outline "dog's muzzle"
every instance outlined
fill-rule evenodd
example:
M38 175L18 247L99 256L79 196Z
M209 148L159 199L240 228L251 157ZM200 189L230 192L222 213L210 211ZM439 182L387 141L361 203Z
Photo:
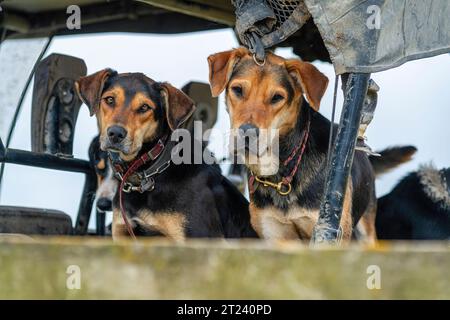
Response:
M127 154L131 153L131 142L128 137L128 133L126 129L122 127L117 125L113 125L107 129L106 133L106 137L101 137L101 149L107 151L105 150L120 152Z
M112 201L109 199L105 197L102 197L97 200L96 205L97 209L103 212L110 211L112 211Z
M121 126L115 125L113 126L112 126L107 129L107 133L109 141L114 145L116 145L120 143L126 138L127 134L127 130Z
M238 141L237 146L237 150L239 151L243 148L247 151L252 152L250 153L258 154L258 146L259 128L252 124L247 123L247 124L242 125L239 127L237 137Z

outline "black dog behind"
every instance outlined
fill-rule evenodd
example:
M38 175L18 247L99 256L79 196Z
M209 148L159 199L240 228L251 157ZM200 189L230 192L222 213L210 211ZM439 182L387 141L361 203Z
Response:
M106 69L81 79L76 84L79 95L97 117L100 131L100 148L116 156L114 162L114 170L125 178L123 188L123 210L131 223L132 233L138 236L162 235L175 240L183 240L187 237L223 237L227 238L256 237L256 232L251 228L247 201L235 187L222 175L217 165L183 163L175 165L172 161L171 152L175 145L169 137L174 130L179 128L191 115L194 109L193 101L182 92L167 83L158 83L139 73L117 74L114 70ZM113 221L112 230L113 238L130 235L125 221L121 216L120 188L113 199ZM123 165L128 169L145 156L146 161L129 178L117 169ZM163 168L160 164L170 163ZM192 146L192 157L195 150ZM143 178L151 175L151 179Z
M438 170L431 166L422 166L418 171L410 173L399 182L390 193L382 197L378 201L378 207L376 219L376 228L379 239L394 239L427 240L450 239L450 168Z
M118 181L115 179L111 164L110 164L107 152L100 149L100 145L99 136L97 135L91 142L88 152L90 164L97 176L96 206L99 211L103 212L112 211L112 200L118 188Z

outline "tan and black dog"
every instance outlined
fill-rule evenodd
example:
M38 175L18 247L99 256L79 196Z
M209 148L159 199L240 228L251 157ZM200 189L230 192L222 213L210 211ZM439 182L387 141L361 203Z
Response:
M264 157L275 158L268 161L277 166L275 172L268 175L258 161L250 163L250 156L256 156L248 149L245 156L246 165L250 172L249 186L250 190L250 211L252 225L259 235L267 239L311 239L313 228L318 218L319 208L324 190L330 122L318 112L321 100L327 87L328 79L311 64L295 59L288 60L271 53L267 54L264 64L257 63L249 51L244 48L236 49L211 55L208 59L210 71L209 78L213 96L217 96L224 90L232 129L238 130L241 135L252 130L257 137L260 131L273 129L279 131L279 153L257 154L258 158ZM374 225L376 208L376 201L374 181L375 173L367 155L362 152L356 152L344 201L342 217L340 225L343 239L347 241L352 238L353 229L359 221L357 235L371 242L376 238ZM404 155L383 166L392 167L410 159L409 155Z
M181 91L166 83L156 82L140 73L118 73L110 69L106 69L79 79L76 83L76 89L83 102L89 107L91 115L97 115L100 132L100 149L109 152L116 175L121 182L113 201L113 218L112 233L114 238L131 235L141 236L165 236L175 240L182 240L188 237L223 237L227 238L256 237L256 232L251 228L247 201L233 185L221 175L217 165L183 163L176 165L172 162L171 153L175 145L170 136L173 131L179 128L191 115L195 107L193 101ZM123 219L122 213L128 218Z

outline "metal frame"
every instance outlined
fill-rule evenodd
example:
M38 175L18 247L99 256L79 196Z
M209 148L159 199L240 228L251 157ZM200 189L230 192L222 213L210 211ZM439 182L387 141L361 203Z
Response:
M226 10L222 12L223 6L218 6L210 1L204 0L204 4L182 1L150 0L146 4L146 0L136 1L94 1L90 4L79 4L82 14L82 29L68 29L66 7L63 2L56 8L50 8L46 10L32 12L21 6L12 8L7 5L3 5L3 19L0 23L0 31L8 29L6 37L21 38L31 38L49 34L60 35L70 35L96 33L115 32L153 33L170 34L220 29L234 24L234 18L231 3L229 3L230 11ZM174 7L169 10L165 10L169 1ZM198 18L199 14L203 18ZM212 21L222 22L217 23Z
M48 40L41 51L29 75L17 105L11 125L9 129L5 147L0 137L0 186L2 185L2 181L5 163L9 163L70 172L85 173L85 181L82 193L75 225L73 229L74 235L86 235L88 232L88 227L97 186L97 178L95 172L88 161L79 159L69 158L48 154L8 148L10 143L18 116L20 111L28 88L34 75L37 66L47 51L52 41L53 36L49 36ZM97 212L97 220L96 233L103 236L105 232L105 217L101 213Z
M312 239L313 243L334 243L338 244L341 236L340 223L347 184L350 175L358 132L362 116L362 112L370 78L370 74L352 73L344 76L344 80L348 75L348 79L344 84L344 88L345 98L340 122L331 156L331 160L329 164L324 196L321 205L319 218L314 230Z
M106 234L106 212L96 209L96 234L99 236L105 236Z
M337 134L327 170L327 179L318 221L314 229L312 243L338 243L341 235L339 228L344 200L353 160L355 146L362 115L365 97L367 92L370 74L352 74L342 76L347 80L344 84L345 101ZM95 174L87 161L76 159L69 159L47 154L43 154L20 150L5 148L0 138L0 163L11 163L67 171L84 173L86 177L75 228L75 234L86 234L94 198L97 183ZM150 3L155 6L181 12L185 14L198 9L202 18L205 13L200 6L186 6L176 0L171 1L169 6L164 1L148 0L140 0L143 2ZM226 24L234 22L231 15L217 16L210 16L217 12L209 9L210 19L217 22ZM97 234L104 234L104 213L97 211ZM39 29L38 34L49 29L34 27L26 30L31 33ZM154 8L144 8L143 16L148 13L152 17ZM59 17L61 26L65 26L65 17ZM223 27L219 24L210 26L211 29ZM89 32L99 32L102 28L94 28ZM60 33L75 33L66 31L61 27ZM98 10L93 10L93 17L97 17ZM46 21L46 19L34 19L38 21ZM110 18L118 18L112 14ZM124 15L130 15L127 11Z
M0 137L0 163L7 163L30 166L43 168L70 172L83 173L85 176L85 181L80 203L76 222L74 228L74 235L83 235L87 234L89 221L95 196L97 184L96 174L88 161L74 158L64 158L49 154L39 153L9 148L5 148Z
M6 139L6 148L10 145L15 128L26 94L34 75L37 67L40 62L47 51L52 41L53 36L48 36L47 42L43 47L32 68L25 83L24 87L19 98L11 123ZM1 163L0 168L0 187L2 181L4 170L4 163ZM1 42L0 45L1 47ZM0 191L1 193L1 188Z

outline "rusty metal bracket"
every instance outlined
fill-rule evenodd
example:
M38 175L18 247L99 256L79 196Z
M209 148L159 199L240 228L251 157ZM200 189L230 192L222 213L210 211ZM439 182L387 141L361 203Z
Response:
M368 88L364 103L362 114L361 122L358 131L358 140L359 142L355 149L356 150L364 152L369 155L374 156L380 156L380 154L373 151L369 145L365 141L367 140L365 134L368 126L372 121L377 104L379 87L372 78L370 79Z

